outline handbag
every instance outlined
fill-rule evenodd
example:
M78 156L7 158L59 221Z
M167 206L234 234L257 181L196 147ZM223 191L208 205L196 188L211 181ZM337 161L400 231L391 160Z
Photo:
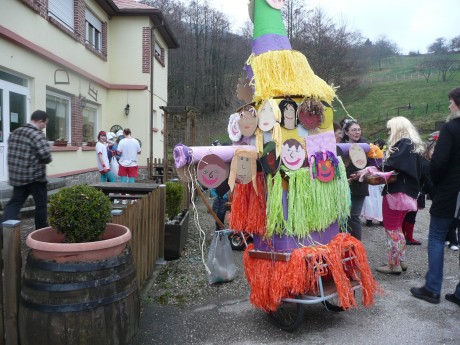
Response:
M208 270L208 280L209 284L228 282L232 281L235 277L237 268L234 262L232 251L228 234L224 231L215 231L213 240L212 240L208 254L207 264Z
M115 157L116 156L113 156L110 161L110 169L116 177L118 174L119 168L119 164Z

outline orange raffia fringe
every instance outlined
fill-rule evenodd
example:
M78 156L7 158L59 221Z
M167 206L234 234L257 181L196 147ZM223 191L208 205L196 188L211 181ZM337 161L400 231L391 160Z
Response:
M232 205L232 209L230 221L230 228L236 232L238 232L246 230L247 220L247 212L249 204L250 193L253 188L251 184L235 184L235 188L233 192Z
M289 262L284 262L250 257L248 252L255 247L250 243L244 254L243 260L246 277L251 289L250 300L253 305L267 312L274 311L278 308L282 298L312 293L317 294L319 289L318 280L320 276L324 279L333 279L337 289L338 303L342 308L347 309L357 306L352 287L350 277L359 281L362 288L363 306L372 306L374 294L383 291L373 277L368 264L366 252L362 243L349 235L341 233L335 236L329 244L305 247L293 250ZM353 260L344 262L341 260L351 255L355 257ZM322 265L327 262L327 266Z
M259 172L256 178L257 188L258 194L253 189L250 195L249 202L249 206L247 210L247 225L246 229L250 232L261 235L265 235L266 231L266 202L265 189L264 178L263 173Z

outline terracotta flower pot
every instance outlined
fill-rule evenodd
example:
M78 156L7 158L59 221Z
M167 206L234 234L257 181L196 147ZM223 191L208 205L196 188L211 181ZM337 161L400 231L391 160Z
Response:
M101 241L78 243L64 243L65 236L52 227L48 227L36 230L29 234L26 240L26 244L31 250L33 256L38 259L55 261L59 263L81 261L88 261L105 259L119 255L124 249L127 243L132 237L130 230L126 227L118 224L108 223L105 231L101 237Z

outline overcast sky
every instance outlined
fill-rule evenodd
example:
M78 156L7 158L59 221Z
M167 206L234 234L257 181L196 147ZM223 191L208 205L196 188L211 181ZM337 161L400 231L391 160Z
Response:
M309 9L319 6L337 23L345 22L350 30L361 32L363 36L375 41L380 35L384 35L399 46L401 53L406 54L410 51L418 51L425 54L427 46L434 42L438 37L443 37L449 40L460 35L459 10L460 0L387 0L383 1L361 0L304 0L306 8ZM247 8L248 0L209 0L209 3L217 9L229 15L234 19L236 27L249 19Z

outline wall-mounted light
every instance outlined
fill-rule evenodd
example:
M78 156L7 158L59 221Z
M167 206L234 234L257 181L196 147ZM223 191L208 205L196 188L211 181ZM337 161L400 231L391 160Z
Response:
M128 103L124 109L125 115L128 116L130 111L130 106Z
M87 103L87 100L85 96L80 95L79 97L80 103L80 105L82 109L86 107Z

